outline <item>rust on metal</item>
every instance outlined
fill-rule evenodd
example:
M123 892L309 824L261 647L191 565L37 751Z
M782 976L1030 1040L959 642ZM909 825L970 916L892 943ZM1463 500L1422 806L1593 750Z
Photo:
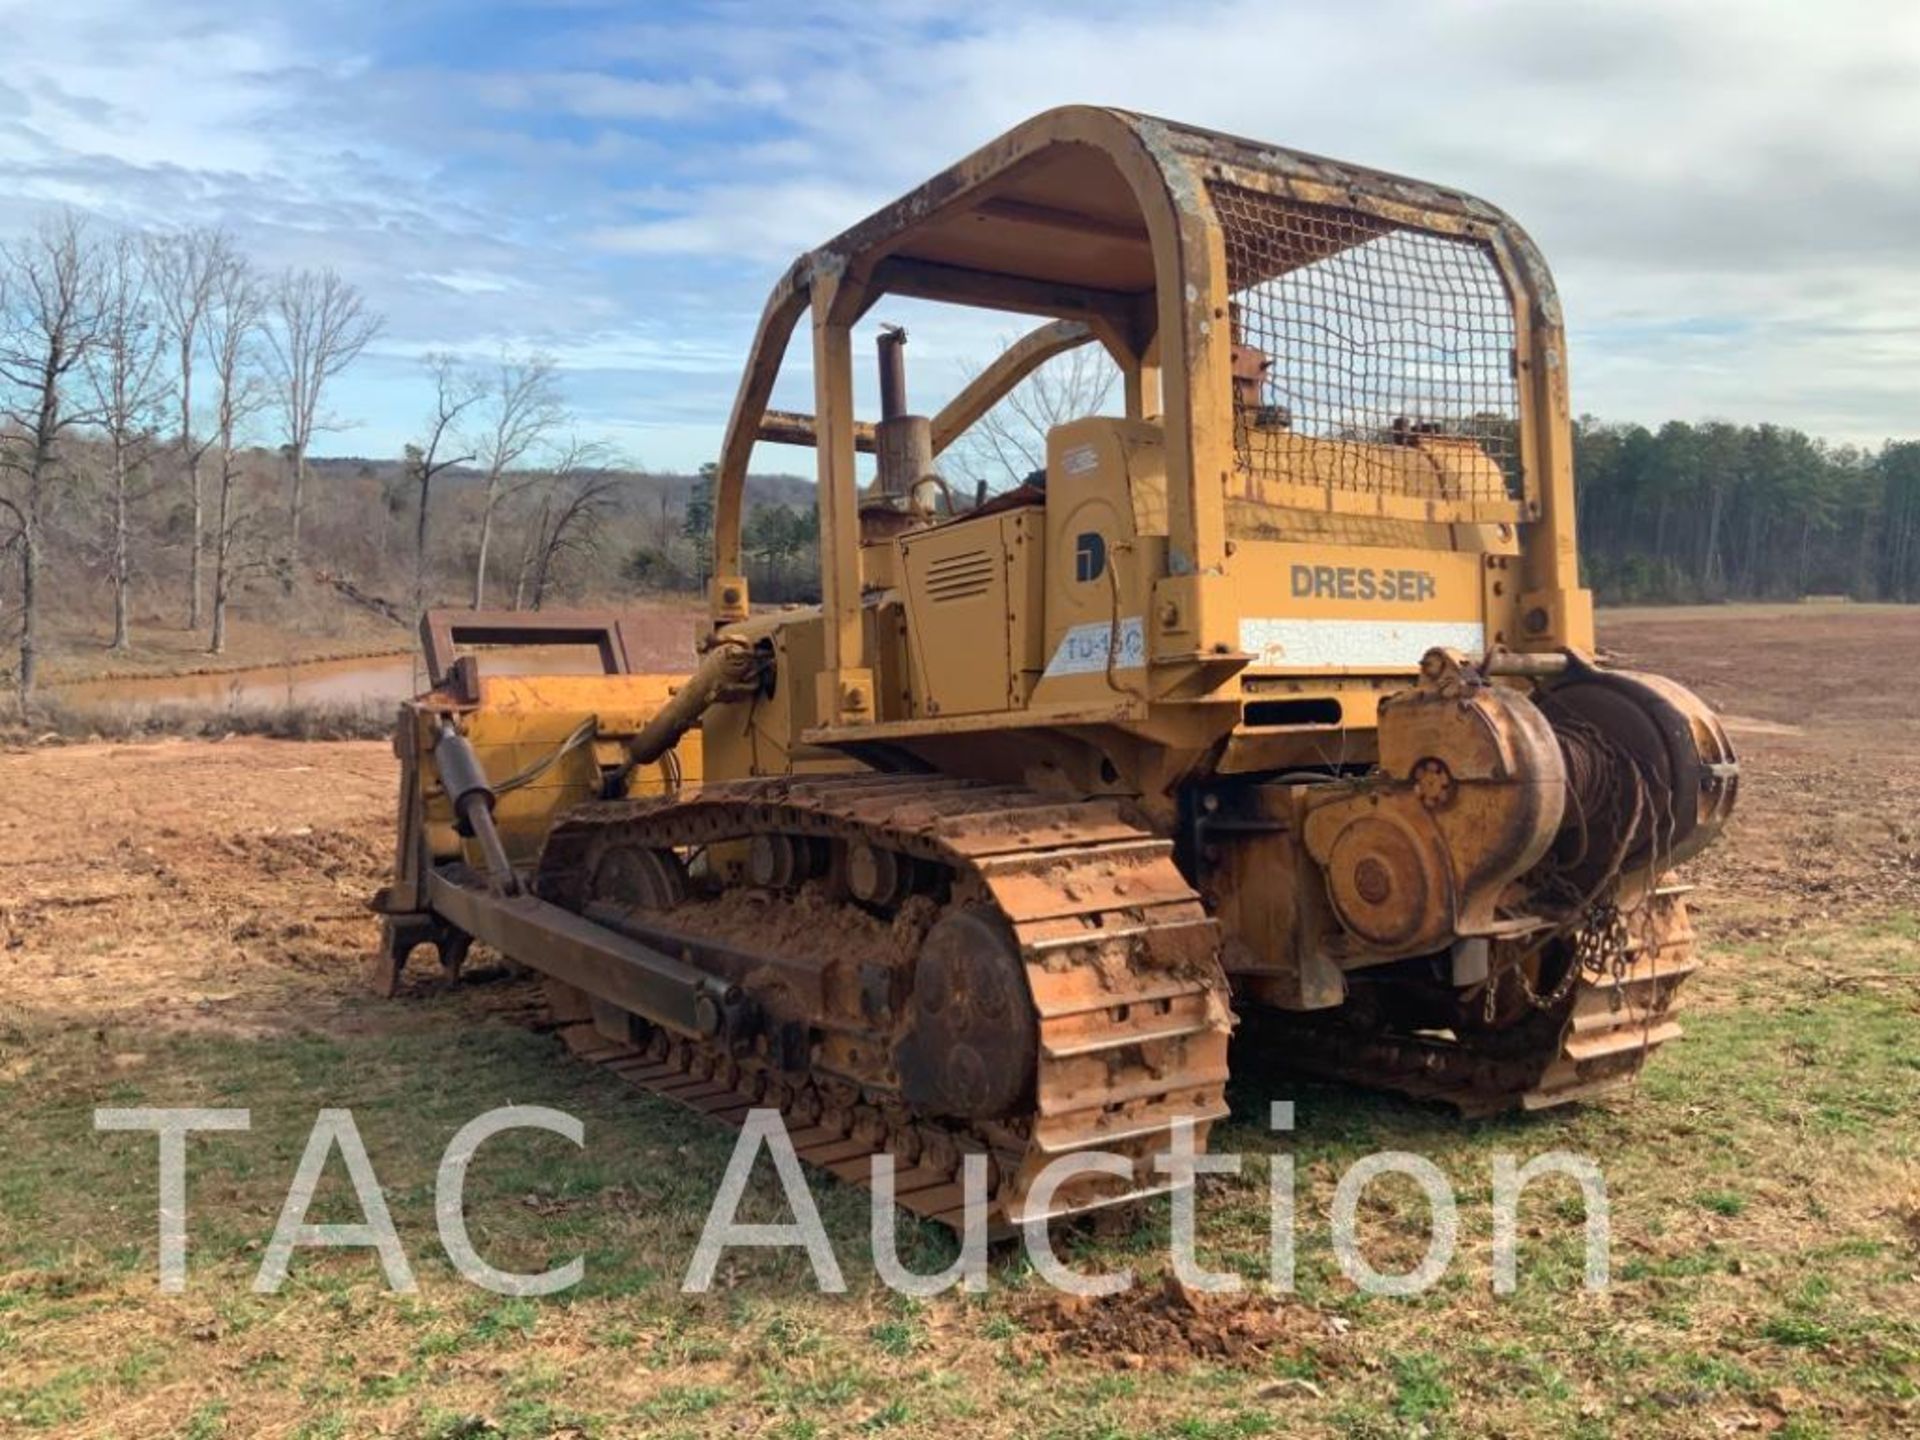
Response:
M818 444L817 426L813 416L802 412L767 409L762 415L756 437L759 441L810 448ZM870 422L858 422L855 427L855 447L859 453L873 453L875 447L874 428Z
M1259 1047L1296 1066L1484 1112L1579 1101L1631 1079L1678 1032L1677 994L1699 961L1676 867L1721 835L1739 792L1739 764L1723 724L1683 686L1595 661L1591 594L1579 580L1565 342L1551 279L1531 241L1502 211L1453 189L1121 111L1068 106L1018 126L792 264L770 293L733 405L716 481L711 627L691 676L631 675L618 621L606 616L435 615L423 635L437 689L402 710L398 841L373 984L391 994L410 950L430 945L451 972L477 936L545 975L554 1020L581 1054L722 1120L768 1105L785 1115L804 1157L858 1182L874 1156L891 1157L908 1209L954 1224L968 1155L988 1160L996 1226L1138 1201L1165 1188L1151 1163L1181 1122L1223 1115L1231 997ZM1124 414L1060 417L1024 483L967 509L938 472L939 456L1050 359L1095 343L1119 369ZM889 294L1043 317L931 417L909 411L904 331L882 330L878 421L856 415L854 328ZM755 611L741 550L745 476L759 440L813 446L820 511L820 604ZM486 676L462 644L596 644L601 676ZM1098 1149L1124 1157L1127 1174L1076 1180L1039 1216L1034 1181L1051 1158ZM768 409L780 366L805 320L812 413Z
M964 1154L988 1154L996 1177L992 1219L1014 1225L1031 1218L1025 1192L1050 1157L1097 1147L1132 1157L1132 1181L1089 1175L1060 1189L1050 1215L1103 1207L1164 1189L1151 1163L1183 1116L1204 1131L1225 1112L1226 1046L1231 1021L1215 926L1173 864L1170 843L1123 821L1109 804L1065 805L1041 795L948 779L859 775L728 783L657 801L612 802L576 811L555 829L539 867L542 895L569 911L634 900L606 891L607 857L618 851L672 851L774 833L899 855L919 867L911 887L886 897L903 910L889 924L919 928L936 961L922 966L922 949L888 955L850 896L836 908L823 876L755 902L756 932L781 933L780 907L806 906L807 950L754 952L752 935L714 928L739 889L725 885L662 910L636 901L636 924L655 949L703 955L708 975L738 986L766 1023L752 1045L712 1043L675 1050L665 1038L640 1052L675 1095L690 1077L727 1076L728 1108L771 1100L824 1144L846 1144L864 1114L905 1144L848 1150L845 1160L887 1148L949 1156L937 1183L952 1185ZM825 1034L841 1060L836 1078L781 1069L780 1020ZM861 965L878 965L893 978L864 990L847 979ZM547 970L541 945L515 957ZM960 994L978 1008L969 1018L955 1018ZM938 1037L926 1033L926 1014L944 1015ZM957 1220L957 1199L932 1217Z
M421 638L429 676L436 686L450 676L464 646L591 646L597 650L604 674L629 674L628 653L621 621L616 613L604 611L484 611L435 609L428 611L421 621Z

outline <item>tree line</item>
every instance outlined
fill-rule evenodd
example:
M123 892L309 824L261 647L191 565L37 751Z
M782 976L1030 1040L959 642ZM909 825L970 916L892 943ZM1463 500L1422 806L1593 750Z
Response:
M811 602L819 599L819 514L817 502L791 503L776 499L753 500L750 493L741 533L741 549L755 599L770 603ZM657 517L638 544L628 551L619 578L635 589L703 593L711 573L714 515L713 492L718 466L711 462L701 465L677 515L670 510L667 494L661 492Z
M380 490L386 515L367 517L352 483L315 495L315 438L349 426L329 405L340 378L382 332L383 321L356 287L328 268L263 273L223 230L146 233L107 230L65 211L0 247L0 574L7 581L0 626L11 631L14 689L23 707L39 685L49 609L89 609L103 590L111 613L110 652L133 648L136 582L171 586L167 625L203 635L210 655L226 651L233 603L242 588L260 581L291 596L312 577L392 618L416 619L431 599L457 592L470 603L539 607L584 559L594 559L622 477L603 448L575 440L553 359L505 352L490 365L430 354L422 363L434 405ZM396 579L386 530L411 530L410 606L367 592ZM432 534L437 491L453 476L464 488L452 507L462 531L449 545ZM365 549L369 517L380 531L377 554ZM342 573L349 551L372 573Z
M38 683L49 527L71 493L91 481L96 558L112 593L114 650L129 649L136 509L151 493L162 452L175 461L187 517L189 562L184 599L187 626L206 629L211 653L224 650L230 604L238 578L257 566L298 563L311 441L332 423L323 405L329 386L381 329L357 290L330 270L292 270L267 278L217 229L153 234L98 231L67 211L0 249L0 514L12 523L0 542L16 573L17 689L24 704ZM256 423L271 415L288 466L284 521L275 546L265 544L266 521L242 495L243 456Z
M1920 601L1920 441L1889 441L1876 450L1828 443L1781 425L1670 421L1655 429L1585 417L1573 430L1578 525L1583 577L1602 602L1699 602L1841 594L1858 600ZM751 510L742 535L756 594L772 600L815 598L818 588L816 509L763 504ZM1098 407L1050 406L1035 420L999 414L958 471L1002 490L1042 462L1046 427ZM696 590L706 577L673 565L664 546L644 545L628 564L627 577L635 583ZM704 492L698 489L686 508L686 533L703 562L712 513Z
M1920 601L1920 441L1889 441L1876 450L1827 443L1782 425L1670 421L1656 429L1583 417L1575 427L1574 456L1581 551L1588 582L1604 601L1697 601L1781 598L1830 593L1863 600Z
M429 540L436 483L455 474L476 481L468 555L469 603L476 611L498 598L490 588L501 566L498 542L504 519L514 518L520 540L510 568L512 608L541 608L553 589L561 567L570 557L597 557L602 523L615 507L626 472L615 468L608 447L578 439L560 391L556 366L549 356L503 354L495 365L474 368L443 352L423 359L434 399L420 440L405 445L402 468L413 517L412 614L423 614L435 584Z

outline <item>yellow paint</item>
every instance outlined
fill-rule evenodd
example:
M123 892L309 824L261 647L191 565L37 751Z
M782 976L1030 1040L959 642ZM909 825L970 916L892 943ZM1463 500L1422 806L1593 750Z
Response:
M1564 344L1551 280L1526 236L1494 208L1449 192L1121 112L1071 107L1039 117L964 160L912 196L796 262L770 295L729 424L716 490L715 625L774 654L771 691L716 706L681 751L682 771L722 778L848 767L882 743L941 770L1026 780L1044 772L1166 804L1183 777L1202 770L1278 768L1325 756L1333 730L1342 758L1369 756L1381 698L1411 683L1426 644L1546 650L1591 645L1591 601L1576 577ZM1399 226L1479 247L1513 304L1516 483L1476 443L1406 425L1390 436L1293 433L1287 417L1237 408L1226 240L1210 186L1349 212L1360 234ZM1021 341L948 408L941 440L1027 375L1035 358L1092 337L1125 375L1125 417L1076 419L1049 435L1044 501L861 534L852 326L888 293L1032 312L1054 322ZM739 555L744 473L791 335L809 320L816 414L783 423L818 446L823 605L753 613ZM602 763L670 692L667 676L494 681L466 724L491 770L521 768L588 714L598 717ZM581 756L502 809L503 822L530 843L541 822L591 789L593 767ZM1011 210L1062 218L1051 232L1007 227Z

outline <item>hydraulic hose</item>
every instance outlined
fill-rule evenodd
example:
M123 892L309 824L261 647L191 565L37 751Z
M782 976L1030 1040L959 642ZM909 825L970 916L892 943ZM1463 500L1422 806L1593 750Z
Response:
M634 735L628 746L630 767L651 764L671 750L712 704L758 679L761 662L757 653L746 641L730 637L720 637L679 691Z

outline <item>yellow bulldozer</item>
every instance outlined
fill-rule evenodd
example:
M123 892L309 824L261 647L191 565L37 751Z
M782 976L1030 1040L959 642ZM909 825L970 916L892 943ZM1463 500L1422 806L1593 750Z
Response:
M690 674L632 674L616 616L435 611L422 623L432 689L402 709L398 848L373 981L391 993L410 952L429 944L455 973L473 940L542 975L553 1022L576 1052L722 1121L779 1109L803 1158L859 1184L885 1166L899 1205L957 1226L964 1158L984 1155L997 1226L1132 1202L1170 1183L1153 1162L1185 1121L1201 1136L1224 1112L1230 1043L1303 1070L1488 1112L1580 1100L1630 1079L1665 1040L1696 950L1673 867L1713 839L1733 808L1739 770L1723 726L1680 685L1596 662L1591 597L1578 581L1567 362L1558 298L1540 252L1504 213L1461 192L1133 113L1071 106L1024 123L791 265L762 314L716 470L710 619ZM1047 434L1045 469L993 497L957 497L941 455L1041 364L1079 345L1101 346L1121 376L1125 414L1078 417ZM878 302L896 296L1041 318L935 415L909 413L902 333L881 332L878 419L855 417L855 328ZM822 601L756 610L742 559L743 492L756 442L815 448ZM500 646L592 646L600 674L493 674ZM813 413L768 408L800 322L810 337ZM1054 1189L1034 1182L1052 1159L1098 1151L1123 1161Z

